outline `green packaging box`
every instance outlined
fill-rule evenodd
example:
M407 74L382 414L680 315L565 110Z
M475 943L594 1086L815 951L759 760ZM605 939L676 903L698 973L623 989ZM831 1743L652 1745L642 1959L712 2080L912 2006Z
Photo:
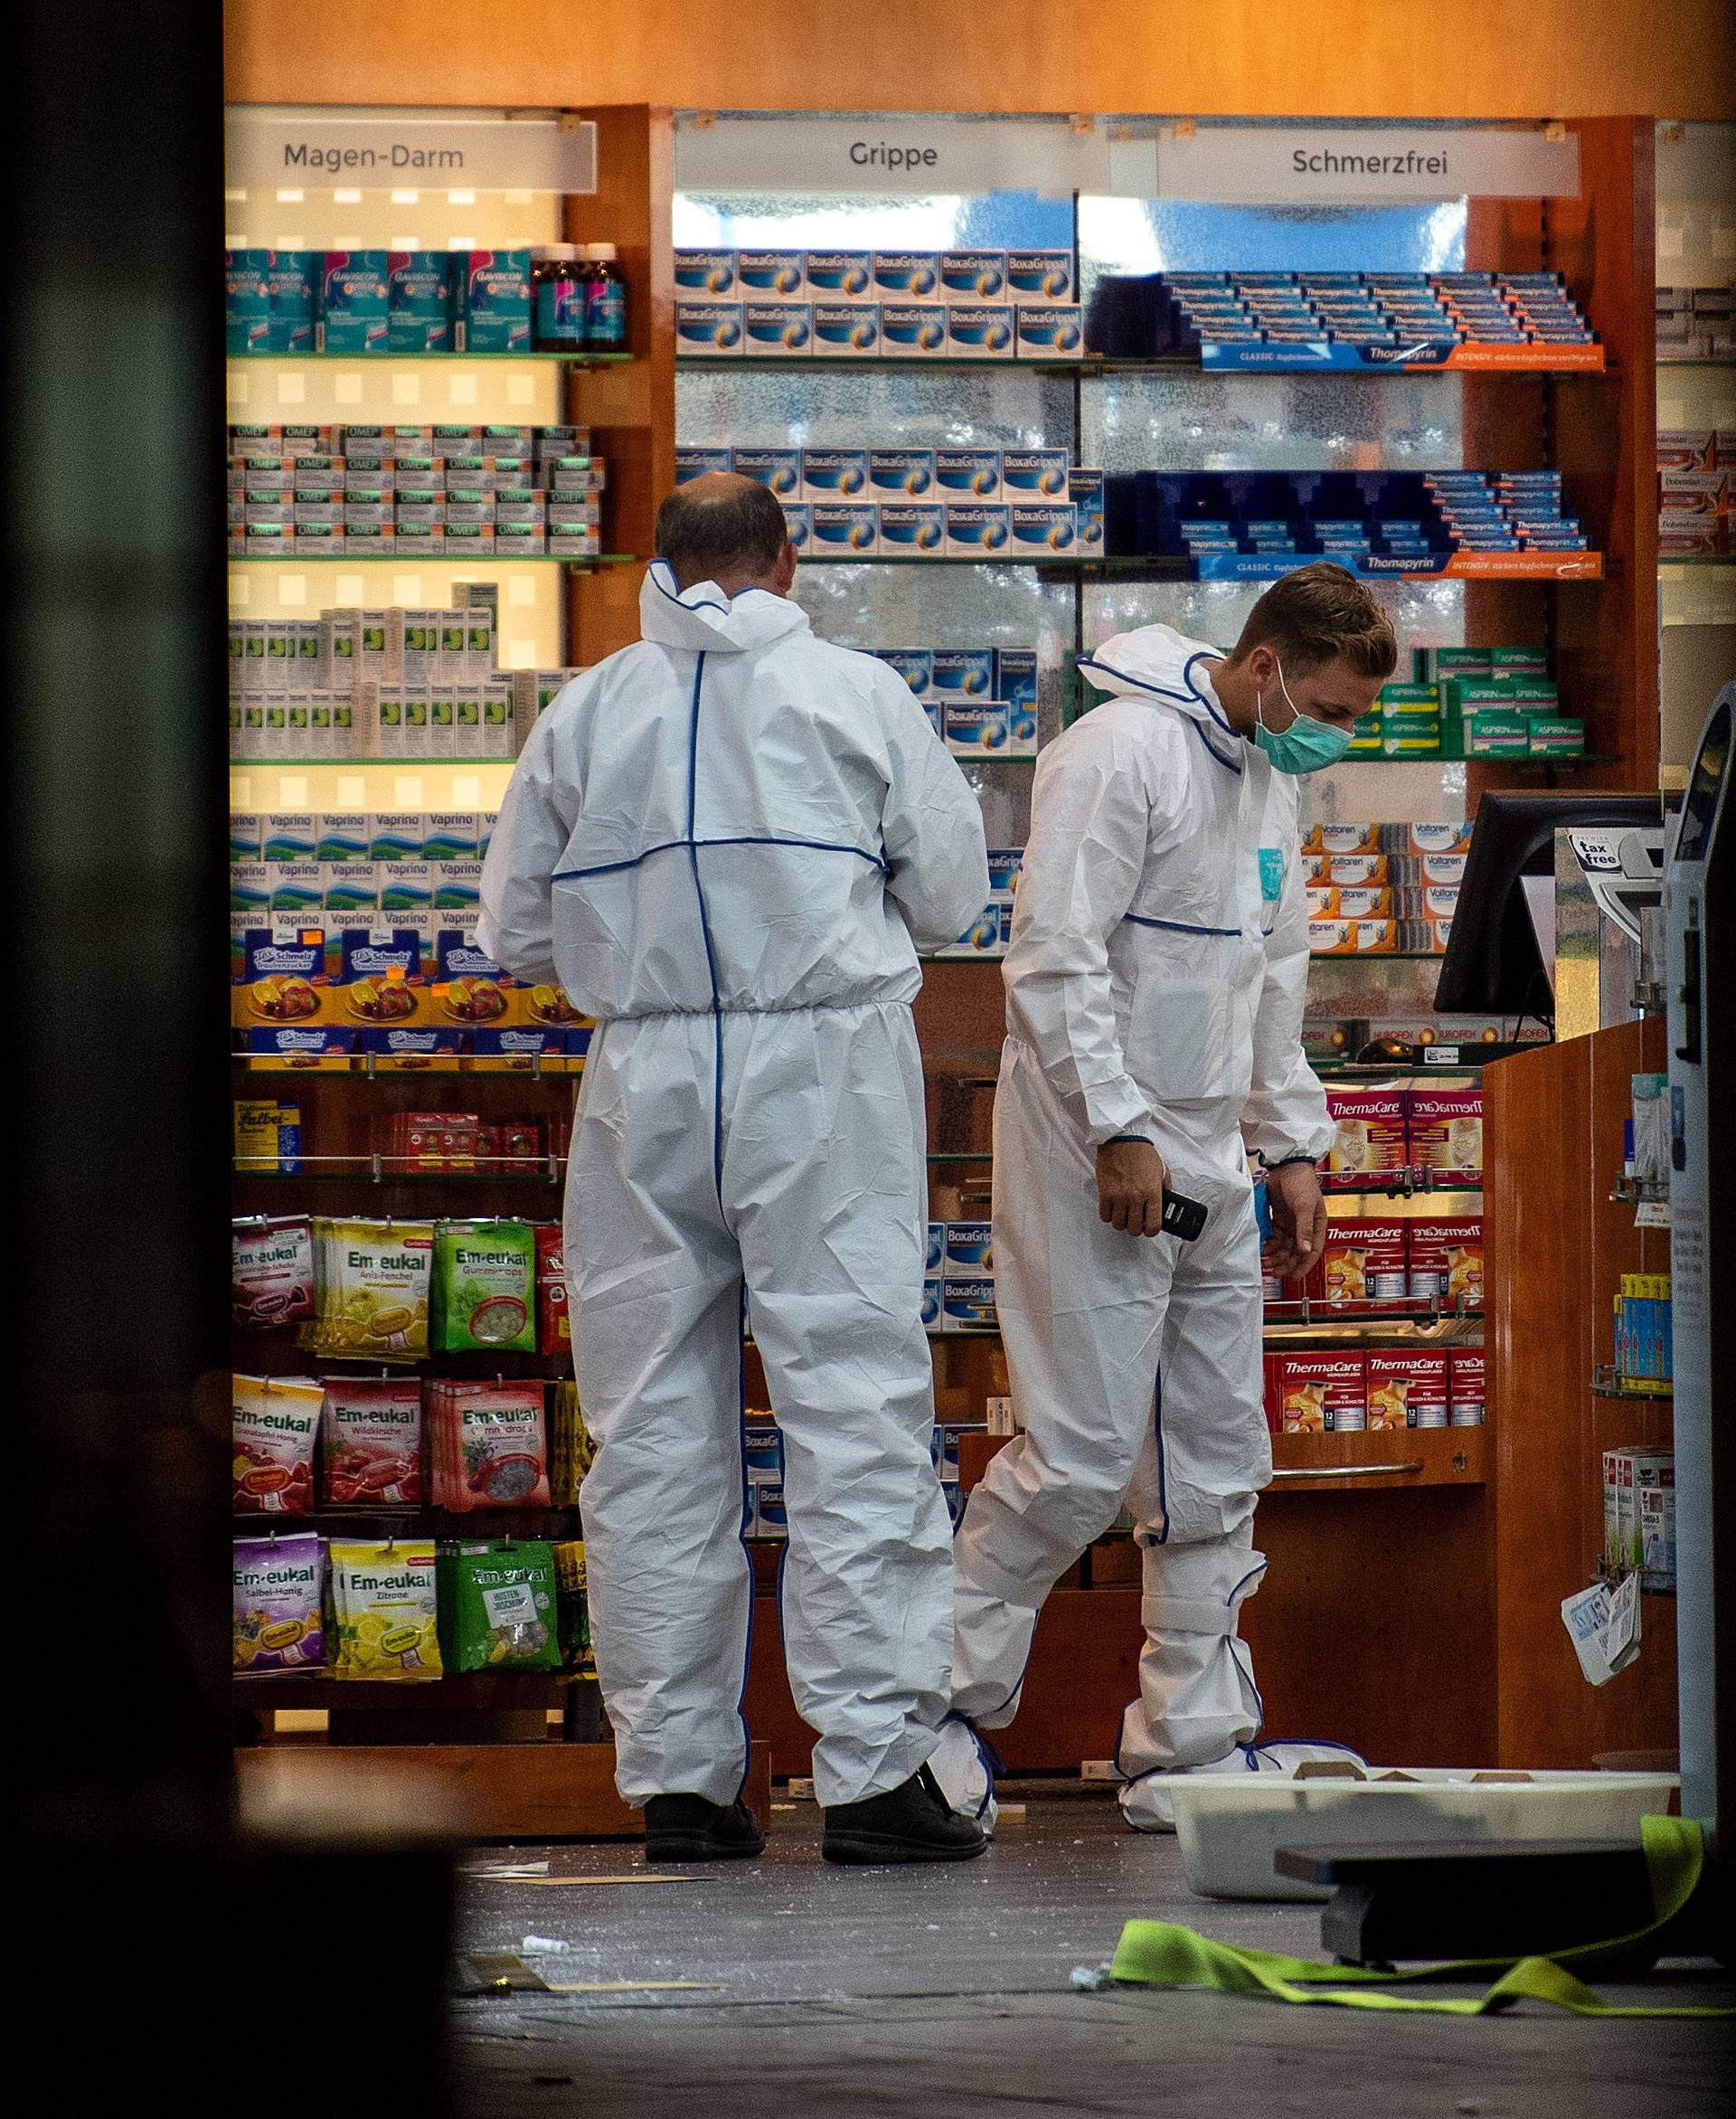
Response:
M1443 686L1444 705L1448 713L1468 714L1487 706L1508 712L1556 712L1559 705L1559 691L1555 681L1547 677L1511 676L1457 677Z
M1441 705L1440 686L1435 682L1406 684L1390 682L1382 686L1379 698L1382 711L1424 711L1433 714L1438 713Z
M1530 724L1522 714L1479 713L1466 716L1463 725L1464 741L1463 755L1467 758L1522 758L1531 755Z
M1353 725L1348 755L1363 757L1379 756L1382 752L1383 716L1379 708L1359 718Z
M1487 650L1490 669L1496 675L1532 675L1548 676L1548 661L1546 650L1541 648L1517 647L1495 647Z
M1485 648L1465 647L1443 647L1439 648L1419 648L1413 651L1413 677L1417 684L1438 684L1458 675L1486 675L1491 667L1491 650Z
M1382 754L1386 757L1431 758L1441 755L1442 739L1441 724L1438 719L1419 714L1387 718L1382 739Z
M1585 725L1582 720L1529 716L1527 720L1530 756L1563 757L1582 755L1585 748Z

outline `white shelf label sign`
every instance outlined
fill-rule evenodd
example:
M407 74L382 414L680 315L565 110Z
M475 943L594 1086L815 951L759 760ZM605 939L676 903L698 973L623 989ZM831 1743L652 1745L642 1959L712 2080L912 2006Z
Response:
M1111 192L1109 143L1100 124L1076 130L1066 121L967 120L906 115L857 118L685 119L676 131L676 188L701 194L741 193L980 194L1000 190L1024 190L1049 195Z
M410 184L491 191L514 190L566 194L596 192L597 128L591 121L515 120L499 117L409 116L358 110L342 114L238 109L226 111L226 184L230 190L261 190L288 185L382 189Z
M1202 126L1188 132L1164 130L1157 147L1157 195L1194 200L1269 203L1408 202L1461 197L1575 197L1580 190L1577 137L1547 137L1542 129L1454 128L1394 126L1337 129L1307 127Z

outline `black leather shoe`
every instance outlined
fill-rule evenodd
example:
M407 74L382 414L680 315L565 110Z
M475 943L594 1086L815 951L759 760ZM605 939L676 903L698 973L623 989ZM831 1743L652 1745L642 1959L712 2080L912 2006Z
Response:
M646 1802L646 1859L650 1862L693 1862L751 1858L764 1850L764 1835L753 1816L740 1801L725 1807L693 1793L654 1796Z
M826 1810L823 1856L828 1861L849 1866L967 1860L985 1853L988 1841L976 1822L953 1812L927 1765L896 1789Z

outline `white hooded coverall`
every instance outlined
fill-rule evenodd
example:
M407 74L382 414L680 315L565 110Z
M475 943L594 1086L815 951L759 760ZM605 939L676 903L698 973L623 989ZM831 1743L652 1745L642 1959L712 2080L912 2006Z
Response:
M988 900L978 801L903 683L875 659L818 641L801 607L767 591L676 586L656 562L641 591L642 639L567 685L531 733L506 794L482 878L482 945L515 977L558 981L597 1026L576 1110L566 1197L565 1244L578 1389L599 1450L582 1490L594 1643L627 1801L678 1792L732 1802L746 1777L743 1694L753 1613L741 1426L742 1283L785 1445L788 1538L781 1613L795 1702L814 1730L816 1795L831 1805L896 1787L927 1760L946 1707L951 1639L948 1513L930 1459L931 1367L920 1317L926 1213L925 1103L910 1004L921 981L917 952L953 941Z
M997 1455L970 1499L956 1544L955 1711L988 1730L1014 1716L1037 1612L1056 1579L1128 1503L1143 1550L1145 1627L1139 1698L1124 1715L1118 1750L1125 1810L1137 1822L1141 1776L1224 1758L1258 1734L1262 1714L1237 1614L1265 1566L1251 1542L1255 1502L1271 1471L1263 1407L1259 1244L1245 1147L1272 1161L1325 1153L1331 1137L1323 1094L1299 1045L1308 951L1307 899L1298 856L1297 782L1228 727L1210 686L1215 651L1157 625L1113 639L1081 665L1093 684L1114 694L1046 749L1035 773L1032 821L1005 973L1009 1014L995 1113L993 1243L997 1302L1022 1434ZM1095 1148L1126 1136L1152 1141L1168 1163L1173 1188L1206 1204L1210 1219L1197 1243L1119 1233L1099 1219Z

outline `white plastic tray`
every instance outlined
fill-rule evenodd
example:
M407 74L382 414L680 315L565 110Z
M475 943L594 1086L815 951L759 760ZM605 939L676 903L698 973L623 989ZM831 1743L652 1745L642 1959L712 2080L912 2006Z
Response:
M1537 1770L1526 1783L1473 1782L1474 1769L1404 1768L1408 1782L1309 1778L1239 1769L1217 1774L1177 1775L1171 1784L1175 1826L1190 1887L1203 1897L1325 1901L1332 1890L1277 1876L1273 1855L1280 1846L1353 1847L1381 1842L1489 1839L1638 1841L1641 1817L1666 1812L1679 1780L1669 1774Z

